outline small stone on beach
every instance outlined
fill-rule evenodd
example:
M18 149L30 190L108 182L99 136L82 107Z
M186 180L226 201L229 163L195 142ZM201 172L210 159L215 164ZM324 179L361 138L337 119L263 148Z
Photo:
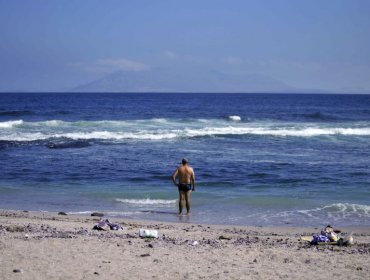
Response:
M230 237L221 235L220 237L219 235L219 239L222 240L222 239L225 240L229 240L233 239Z
M24 232L25 230L23 226L17 225L10 225L5 228L8 232Z
M102 217L105 215L103 213L97 212L93 212L91 215L91 216L96 217Z
M21 269L13 269L13 272L16 273L23 273L23 270Z
M151 255L148 253L144 254L141 254L140 257L147 257Z

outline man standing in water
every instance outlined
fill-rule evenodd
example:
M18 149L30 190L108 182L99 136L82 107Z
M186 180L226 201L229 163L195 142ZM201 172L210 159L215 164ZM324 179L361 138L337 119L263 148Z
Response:
M172 176L173 183L177 186L178 186L179 194L179 213L177 214L181 215L182 214L183 204L185 198L186 202L187 215L190 215L190 197L191 191L195 191L195 176L193 168L189 166L188 161L185 157L182 160L182 166L178 167ZM176 177L180 178L178 179L179 183L177 185L176 178Z

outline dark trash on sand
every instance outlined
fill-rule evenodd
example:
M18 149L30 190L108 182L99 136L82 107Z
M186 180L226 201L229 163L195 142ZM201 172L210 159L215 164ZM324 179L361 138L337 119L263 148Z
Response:
M104 215L104 213L97 212L93 212L91 215L91 216L96 217L103 217Z
M98 224L94 225L93 229L96 230L123 230L123 227L119 224L115 224L108 221L110 220L106 219L101 219Z

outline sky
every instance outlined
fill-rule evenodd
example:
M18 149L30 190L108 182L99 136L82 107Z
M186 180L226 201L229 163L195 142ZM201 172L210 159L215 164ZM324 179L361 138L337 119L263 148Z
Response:
M108 0L104 1L98 0L0 0L0 91L62 91L97 79L119 70L132 72L153 71L160 67L186 71L199 68L238 74L261 74L274 78L294 87L304 89L319 89L337 92L370 92L370 1L366 0L205 0L178 1L174 0Z

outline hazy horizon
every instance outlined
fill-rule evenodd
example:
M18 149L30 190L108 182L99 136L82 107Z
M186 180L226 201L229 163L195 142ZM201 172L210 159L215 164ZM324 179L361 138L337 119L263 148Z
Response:
M56 92L82 91L137 92L253 92L340 93L370 93L370 17L370 2L364 0L327 2L315 1L209 1L188 1L184 3L168 1L57 1L8 1L0 0L0 33L2 38L0 45L0 92Z

